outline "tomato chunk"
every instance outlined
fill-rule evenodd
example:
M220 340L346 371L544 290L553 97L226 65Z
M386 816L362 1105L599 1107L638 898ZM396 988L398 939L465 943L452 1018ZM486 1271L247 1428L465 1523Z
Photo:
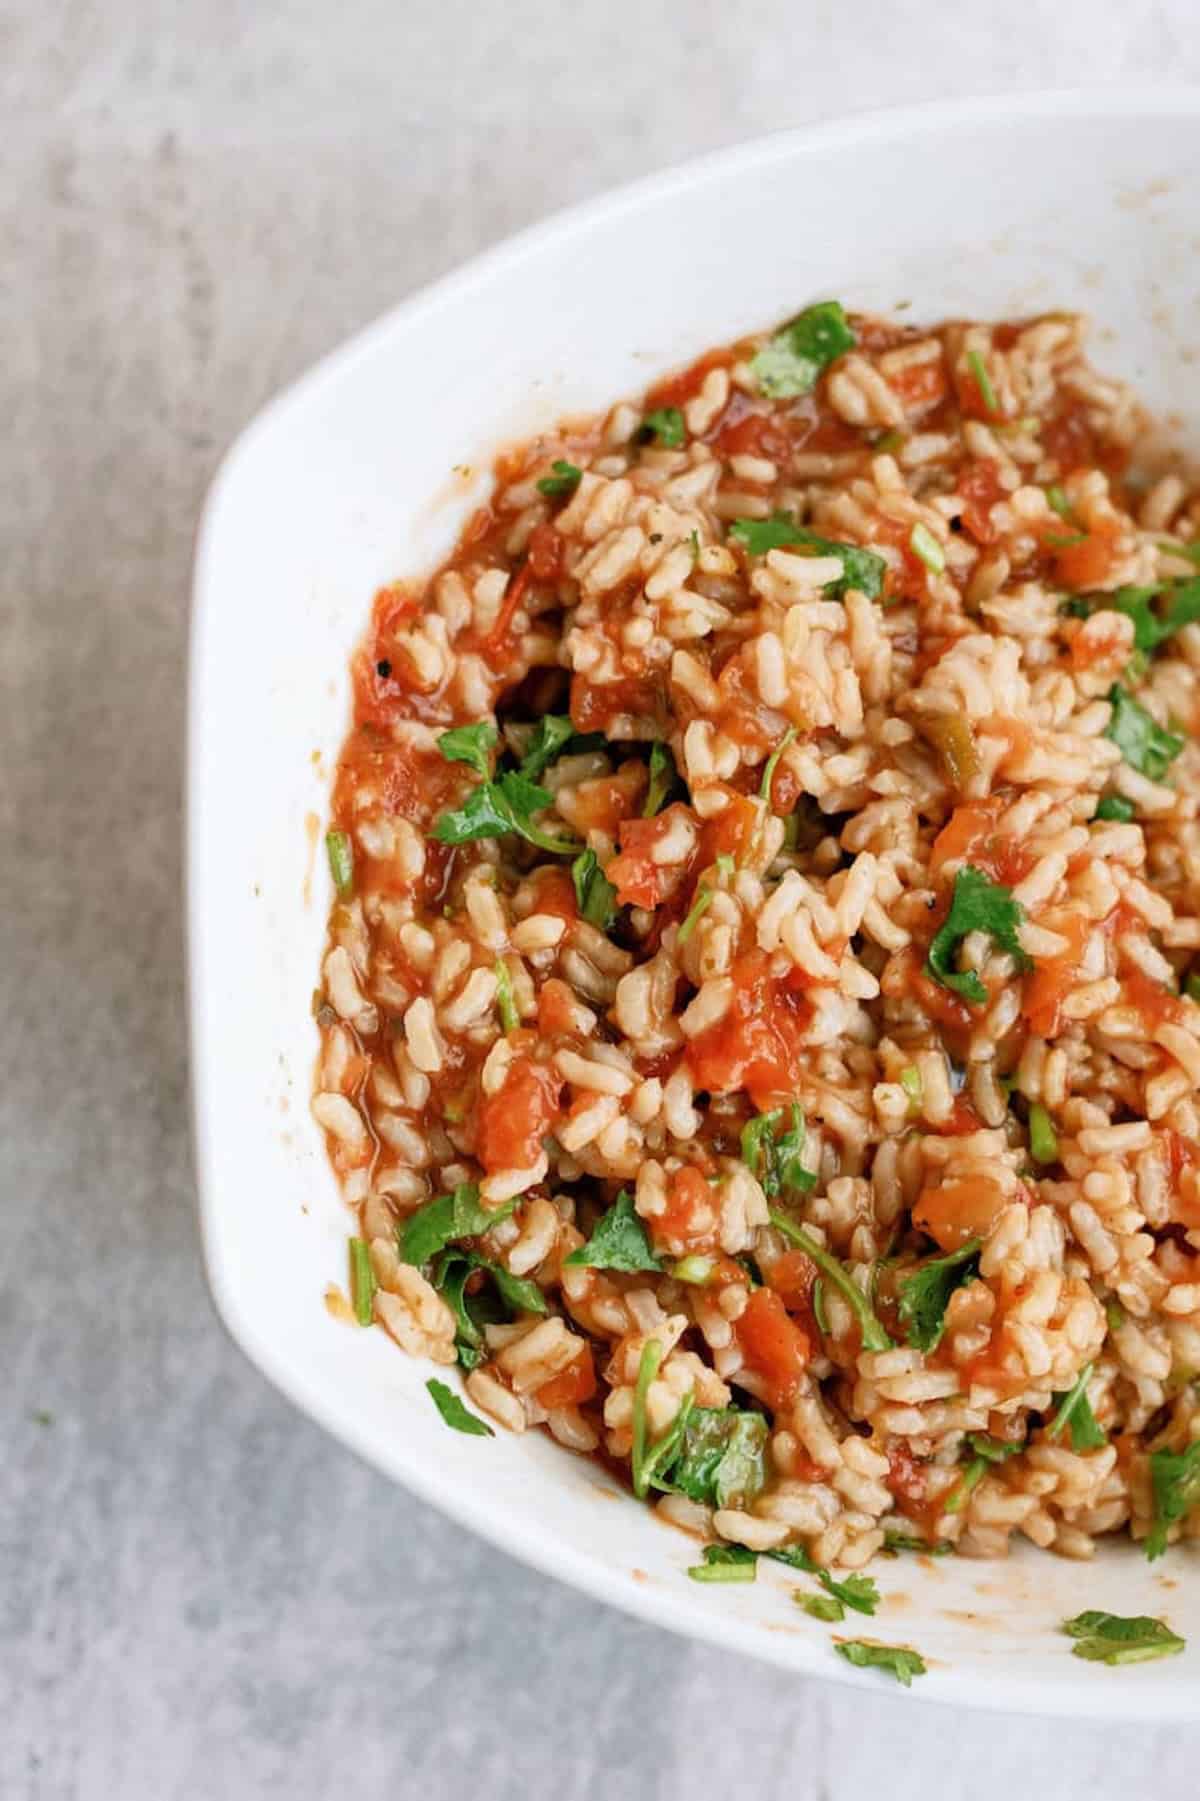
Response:
M765 1380L770 1405L775 1409L784 1406L795 1397L811 1355L809 1338L790 1317L782 1299L771 1288L755 1289L734 1328L747 1365Z
M1006 1203L1005 1195L993 1177L980 1175L924 1189L913 1212L913 1224L933 1238L945 1252L958 1250L971 1239L986 1237L993 1228Z
M802 993L770 974L769 961L762 953L754 952L735 961L731 974L734 985L734 998L724 1018L692 1040L686 1056L697 1088L724 1094L744 1087L760 1111L794 1096L799 1082L804 1024L811 1014Z
M515 1057L498 1092L483 1098L478 1109L477 1157L488 1172L529 1168L540 1157L543 1137L558 1114L562 1081L546 1066L526 1057Z
M580 1353L568 1367L536 1390L536 1399L549 1410L581 1405L596 1394L597 1384L592 1347L584 1341Z

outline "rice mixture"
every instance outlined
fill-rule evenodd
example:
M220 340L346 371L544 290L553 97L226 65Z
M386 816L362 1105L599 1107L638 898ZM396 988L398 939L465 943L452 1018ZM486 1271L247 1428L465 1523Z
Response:
M1014 1533L1076 1559L1125 1527L1155 1555L1200 1527L1200 1165L1199 496L1137 458L1146 423L1128 390L1089 368L1076 317L918 329L851 316L830 301L776 331L713 353L634 404L519 447L497 464L494 494L433 580L385 589L354 664L355 716L337 776L329 850L337 890L317 1005L322 1047L314 1109L359 1227L351 1248L355 1310L413 1354L464 1370L466 1399L432 1385L449 1424L547 1430L571 1451L603 1454L664 1517L710 1540L857 1569L888 1543L1003 1555Z

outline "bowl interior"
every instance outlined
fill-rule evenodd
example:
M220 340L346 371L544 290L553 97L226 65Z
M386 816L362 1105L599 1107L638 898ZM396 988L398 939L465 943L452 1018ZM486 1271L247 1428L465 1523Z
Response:
M922 320L1081 307L1095 317L1094 361L1134 382L1178 438L1200 339L1200 271L1192 197L1200 163L1200 109L1183 94L990 102L879 116L772 139L658 178L526 234L402 307L325 362L256 420L228 457L211 494L198 552L190 708L189 889L197 1155L209 1274L223 1318L246 1350L297 1403L389 1473L520 1556L644 1616L806 1671L871 1683L830 1654L829 1631L793 1607L784 1570L744 1587L707 1589L684 1578L695 1547L620 1495L604 1473L534 1435L473 1440L445 1431L423 1388L428 1373L376 1333L355 1333L322 1306L326 1284L344 1283L347 1221L307 1107L317 1037L309 1012L330 892L322 847L329 778L348 715L347 661L379 583L425 570L451 543L499 446L565 414L599 408L713 345L825 296ZM1028 1551L1001 1565L907 1558L877 1567L884 1603L864 1634L919 1647L932 1671L915 1693L987 1705L1106 1715L1185 1715L1200 1647L1200 1604L1183 1551L1152 1567L1130 1547L1109 1545L1088 1569ZM1086 1606L1163 1615L1197 1647L1169 1663L1112 1671L1073 1660L1056 1624Z

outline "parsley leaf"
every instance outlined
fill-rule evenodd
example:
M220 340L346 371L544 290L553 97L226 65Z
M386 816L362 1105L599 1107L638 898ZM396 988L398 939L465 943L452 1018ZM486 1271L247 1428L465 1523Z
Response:
M703 1582L752 1582L756 1580L757 1554L743 1547L724 1544L711 1544L705 1547L702 1564L688 1567L687 1574L693 1580Z
M1185 1640L1170 1630L1163 1621L1149 1616L1128 1617L1097 1610L1089 1610L1063 1622L1061 1630L1075 1641L1071 1654L1087 1660L1101 1662L1114 1666L1156 1659L1180 1653L1185 1647Z
M1167 640L1186 625L1200 619L1200 576L1183 581L1156 587L1128 587L1118 590L1111 600L1111 609L1124 613L1135 622L1134 647L1150 656ZM1166 601L1165 608L1160 612L1155 611L1150 602L1161 596Z
M451 1247L437 1258L432 1272L433 1285L454 1313L457 1324L456 1347L459 1363L469 1371L485 1359L484 1326L504 1322L516 1314L546 1315L548 1308L544 1294L535 1282L512 1274L502 1266L469 1251ZM476 1271L483 1271L493 1286L483 1286L474 1293L467 1293L467 1282Z
M441 842L456 845L472 840L516 833L535 845L553 854L574 854L579 848L578 841L555 838L534 825L532 816L553 805L553 796L519 771L507 771L494 780L486 780L473 790L461 808L442 813L431 834Z
M1163 780L1170 765L1184 747L1184 738L1159 725L1131 694L1119 684L1113 684L1108 695L1113 711L1105 736L1117 745L1125 761L1138 772L1155 781Z
M741 1136L741 1157L768 1197L773 1199L788 1187L808 1191L816 1185L818 1175L803 1165L802 1154L806 1140L806 1126L803 1111L797 1103L790 1103L791 1126L780 1135L777 1129L784 1116L784 1108L777 1108L758 1116L744 1127Z
M536 486L541 493L549 497L560 497L572 494L582 478L582 472L578 467L563 459L557 459L552 462L552 474L538 480Z
M646 414L637 435L640 440L646 441L653 437L662 448L677 448L685 442L685 426L682 411L676 407L666 407L653 410Z
M1200 1440L1196 1440L1181 1454L1164 1449L1153 1452L1149 1459L1154 1509L1154 1524L1145 1541L1146 1556L1152 1561L1163 1554L1167 1548L1169 1527L1183 1518L1200 1500Z
M488 721L481 721L471 725L452 728L438 736L438 749L447 761L466 763L486 780L490 775L489 751L497 744L498 734L495 725Z
M651 747L649 762L649 785L642 816L647 819L653 817L661 810L677 780L677 770L669 745L657 740Z
M1090 1362L1084 1367L1070 1390L1052 1397L1059 1405L1054 1418L1047 1430L1047 1438L1054 1439L1069 1425L1072 1449L1077 1452L1104 1447L1108 1443L1107 1435L1096 1420L1088 1398L1087 1387L1093 1373L1093 1366Z
M430 1379L425 1385L444 1422L453 1429L468 1435L494 1437L493 1428L471 1412L457 1395L444 1383L436 1379Z
M989 993L977 972L971 970L959 973L952 968L951 957L962 940L972 931L985 930L1002 948L1012 954L1019 970L1031 966L1016 934L1025 914L1008 887L992 881L984 872L967 864L956 875L950 911L930 945L925 972L975 1005L986 1005Z
M516 1199L493 1210L485 1209L480 1202L478 1186L471 1184L461 1184L450 1194L439 1197L413 1213L397 1231L398 1252L403 1261L419 1267L428 1262L449 1244L470 1237L477 1237L513 1212L517 1203Z
M889 1646L870 1641L835 1640L835 1651L855 1667L869 1667L889 1671L904 1687L910 1687L914 1676L927 1673L927 1667L922 1657L913 1648L902 1646Z
M765 1416L733 1407L718 1409L695 1406L685 1425L676 1463L665 1467L664 1476L671 1486L698 1503L719 1508L743 1506L764 1488L766 1480L766 1447L769 1431Z
M912 1275L899 1281L897 1287L899 1316L908 1343L922 1352L932 1352L940 1342L945 1330L945 1315L952 1294L959 1288L974 1280L978 1272L981 1241L976 1237L956 1251L924 1263Z
M827 301L808 307L773 336L753 358L750 366L761 392L771 398L787 398L810 392L824 368L855 345L856 339L839 302Z
M635 1272L643 1270L661 1270L662 1264L652 1251L644 1224L636 1212L633 1194L622 1189L613 1205L598 1221L588 1242L569 1254L563 1261L567 1265Z
M880 1351L892 1348L893 1342L865 1296L839 1262L814 1239L811 1234L777 1209L771 1208L770 1221L815 1263L824 1276L830 1281L853 1311L859 1321L862 1350Z
M606 933L617 915L616 890L601 869L594 850L586 849L571 864L572 879L581 917Z
M877 553L859 546L827 539L801 526L788 513L776 513L766 520L735 519L729 529L729 537L741 544L749 556L763 556L774 548L795 548L814 556L839 557L842 562L842 575L825 584L824 593L841 600L848 588L858 589L870 599L877 599L881 595L887 568L886 560Z

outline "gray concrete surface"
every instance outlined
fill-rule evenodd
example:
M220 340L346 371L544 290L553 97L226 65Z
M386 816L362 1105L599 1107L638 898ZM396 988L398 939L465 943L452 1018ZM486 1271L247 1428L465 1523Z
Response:
M1189 0L1104 9L1081 0L936 7L899 0L559 4L343 0L339 5L4 0L0 8L0 683L0 817L4 896L0 983L0 1243L0 1794L7 1801L183 1801L485 1795L826 1797L1090 1797L1195 1795L1200 1734L948 1716L883 1691L871 1701L668 1639L527 1573L362 1468L289 1409L223 1339L198 1262L188 1156L180 898L180 765L189 552L200 499L221 449L265 397L341 336L429 277L550 208L686 154L806 118L907 97L1200 73Z

